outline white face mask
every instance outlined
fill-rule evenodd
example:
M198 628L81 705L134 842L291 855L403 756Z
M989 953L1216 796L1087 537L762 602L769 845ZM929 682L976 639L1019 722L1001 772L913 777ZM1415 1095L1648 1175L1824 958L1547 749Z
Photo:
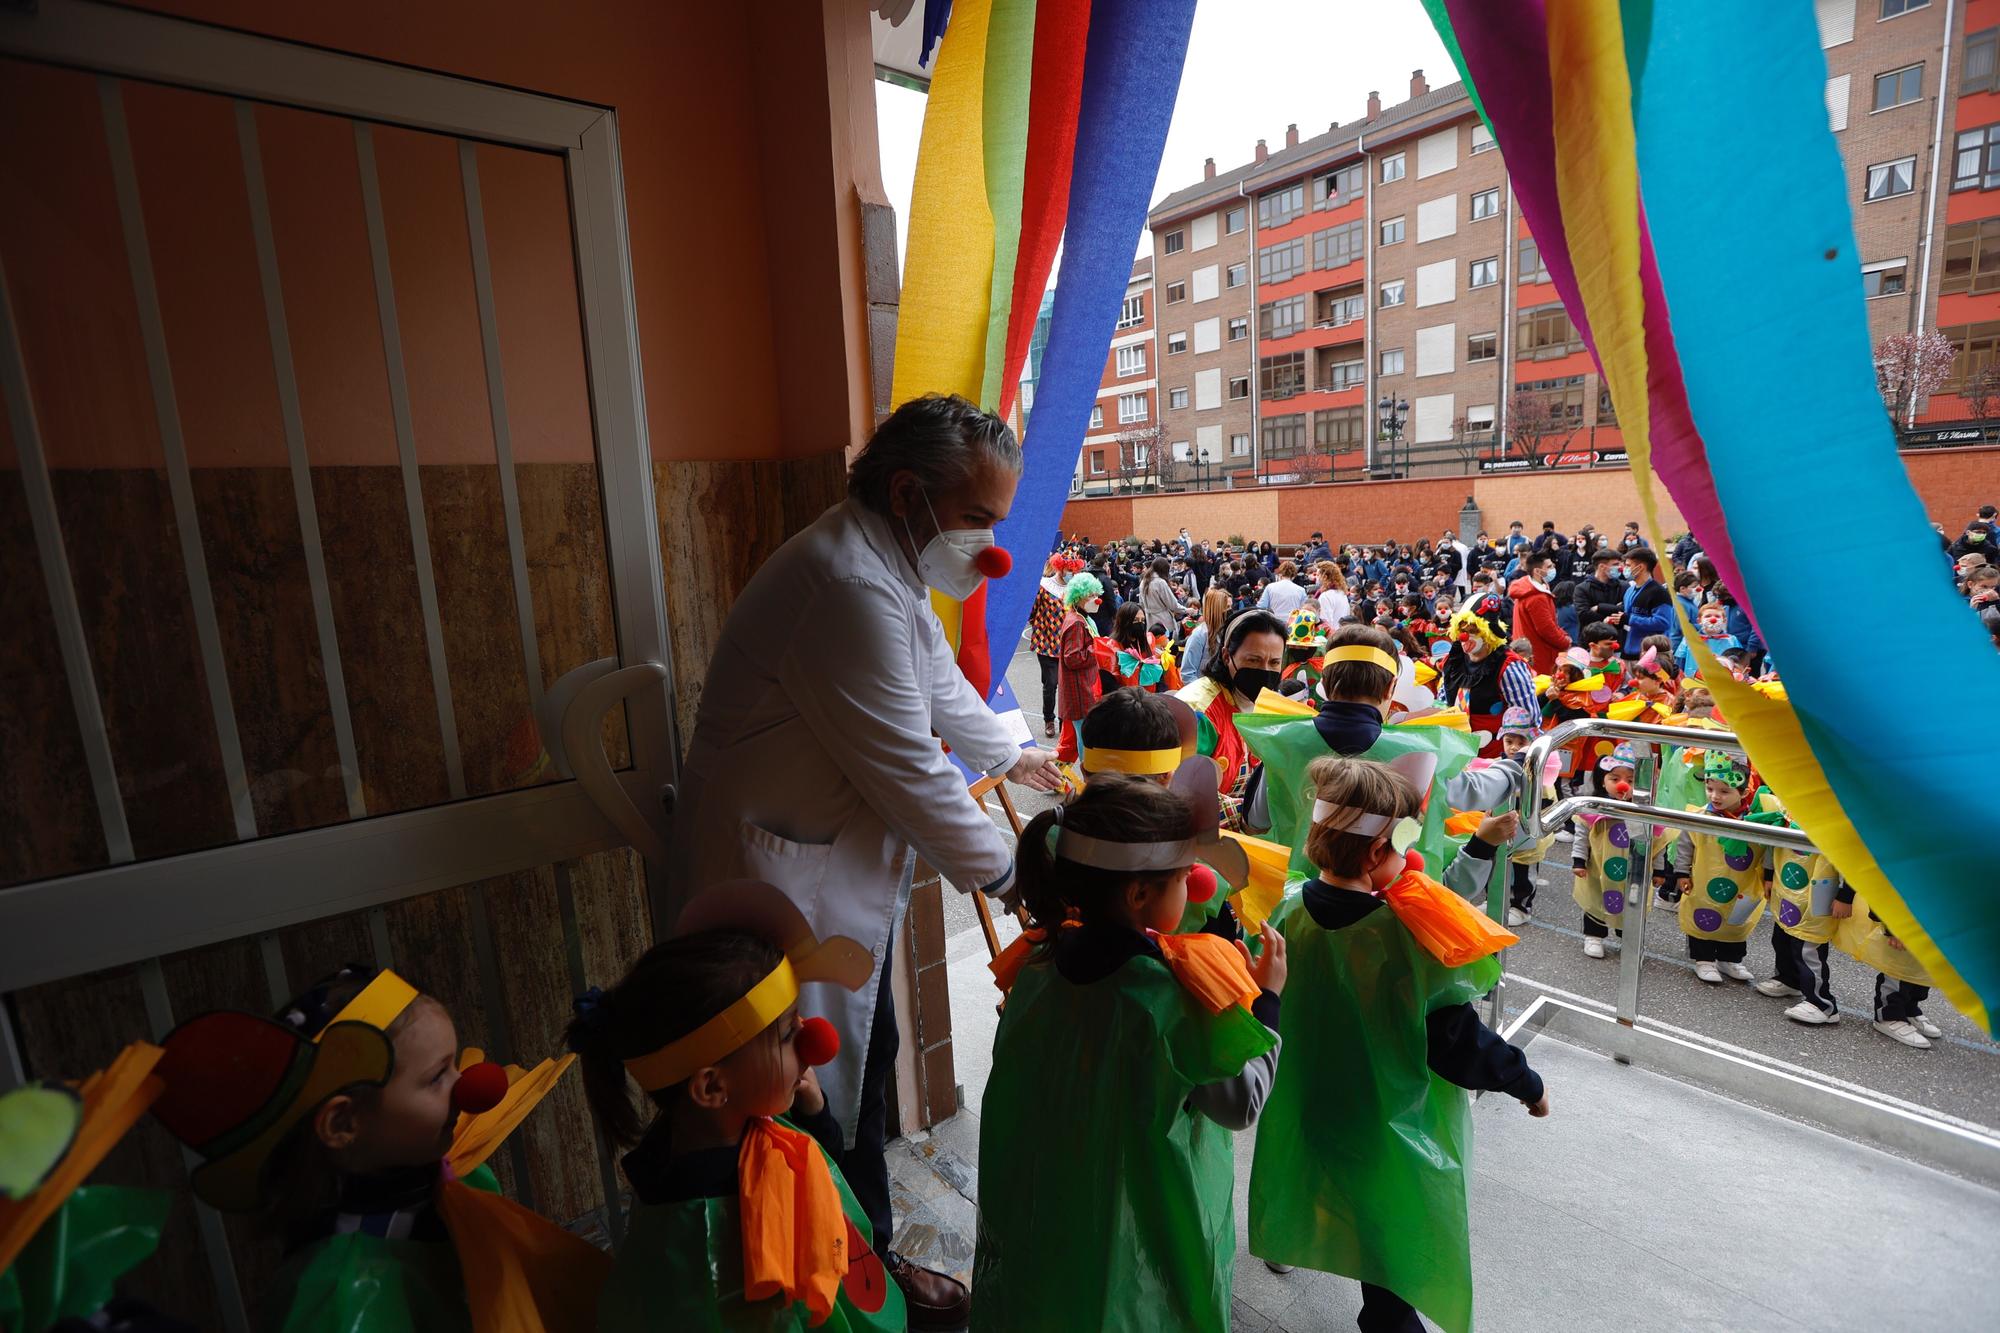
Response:
M963 600L975 592L985 577L976 567L974 562L979 553L995 544L993 529L942 530L926 492L924 496L927 508L940 531L920 551L917 562L917 572L924 585L956 600ZM915 542L906 517L903 524L913 547Z

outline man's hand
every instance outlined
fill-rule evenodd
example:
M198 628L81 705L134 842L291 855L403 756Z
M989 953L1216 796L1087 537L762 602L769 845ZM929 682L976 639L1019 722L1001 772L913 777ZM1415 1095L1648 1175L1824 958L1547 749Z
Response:
M1055 792L1062 790L1063 780L1053 752L1037 747L1030 747L1023 750L1020 757L1005 775L1008 780L1036 791Z
M1501 814L1489 814L1481 821L1475 832L1475 838L1491 846L1498 847L1513 840L1519 833L1519 816L1517 811L1510 810Z

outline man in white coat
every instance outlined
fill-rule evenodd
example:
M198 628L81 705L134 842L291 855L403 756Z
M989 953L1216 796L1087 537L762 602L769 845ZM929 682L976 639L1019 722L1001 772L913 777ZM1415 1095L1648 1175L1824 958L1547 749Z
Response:
M907 402L882 424L851 468L848 498L787 542L758 570L732 609L707 677L674 814L674 907L709 886L740 877L768 880L795 899L819 936L848 935L872 949L877 981L856 994L828 986L809 987L800 1007L828 1018L841 1033L841 1053L818 1073L847 1141L842 1170L874 1228L875 1246L907 1295L912 1327L959 1327L967 1318L969 1297L962 1284L893 1256L888 1177L883 1151L887 1123L886 1080L898 1046L887 962L911 892L913 857L919 855L960 891L1000 896L1012 890L1014 850L940 749L940 736L968 768L1050 791L1060 784L1049 751L1022 748L961 675L930 602L931 588L962 599L981 582L974 561L1010 508L1023 464L1019 445L1005 423L961 398L932 396Z

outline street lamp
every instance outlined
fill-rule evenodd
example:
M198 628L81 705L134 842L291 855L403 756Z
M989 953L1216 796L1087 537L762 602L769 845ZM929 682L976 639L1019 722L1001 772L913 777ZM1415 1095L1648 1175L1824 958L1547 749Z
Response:
M1397 450L1409 409L1409 402L1384 396L1378 403L1378 422L1380 434L1387 436L1390 444L1389 458L1392 478L1397 475L1396 467Z

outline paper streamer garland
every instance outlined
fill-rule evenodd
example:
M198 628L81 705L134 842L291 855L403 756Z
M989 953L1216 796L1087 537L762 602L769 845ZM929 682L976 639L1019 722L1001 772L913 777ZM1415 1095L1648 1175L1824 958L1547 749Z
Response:
M1809 7L1656 0L1423 0L1506 156L1515 190L1557 287L1600 363L1621 417L1650 531L1659 532L1651 475L1656 471L1786 673L1783 693L1760 692L1734 680L1687 626L1705 680L1786 808L1961 1010L1990 1031L2000 1003L2000 920L1983 901L1985 847L2000 831L2000 817L1969 782L1968 722L2000 691L2000 661L1940 572L1935 536L1901 466L1875 383L1844 169L1824 116L1825 64ZM1864 542L1845 572L1853 605L1898 605L1905 641L1922 646L1936 691L1920 709L1884 684L1879 661L1798 571L1794 535L1802 514ZM1740 138L1753 125L1770 167L1738 181L1725 214L1710 194L1714 147ZM1784 439L1766 429L1769 384L1791 386ZM1810 441L1810 467L1787 442Z

